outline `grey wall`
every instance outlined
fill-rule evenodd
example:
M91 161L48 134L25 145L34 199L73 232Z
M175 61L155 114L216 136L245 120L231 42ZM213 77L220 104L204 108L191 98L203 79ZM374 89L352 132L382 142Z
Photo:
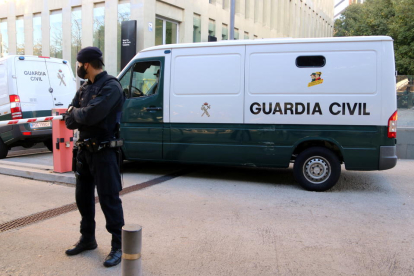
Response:
M414 128L398 128L397 131L397 155L399 159L414 159Z

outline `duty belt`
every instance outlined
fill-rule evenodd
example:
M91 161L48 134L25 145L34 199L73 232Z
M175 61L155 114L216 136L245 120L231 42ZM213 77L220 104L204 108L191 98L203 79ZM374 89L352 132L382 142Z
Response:
M123 145L123 141L122 139L107 141L100 142L95 139L85 139L85 140L75 142L76 146L82 149L85 149L91 152L97 152L105 148L118 148L122 146Z

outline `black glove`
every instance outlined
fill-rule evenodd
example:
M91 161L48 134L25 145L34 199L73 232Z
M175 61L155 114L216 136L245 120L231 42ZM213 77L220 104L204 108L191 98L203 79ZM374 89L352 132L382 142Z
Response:
M65 113L61 114L62 118L61 121L66 121L66 118L70 116L68 113Z

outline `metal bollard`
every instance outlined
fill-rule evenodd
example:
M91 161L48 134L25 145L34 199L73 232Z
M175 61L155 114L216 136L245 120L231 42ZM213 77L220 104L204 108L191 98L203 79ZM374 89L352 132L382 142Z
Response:
M142 226L135 224L131 224L129 225L124 225L122 229L122 260L121 264L122 276L142 276L141 259L142 237Z

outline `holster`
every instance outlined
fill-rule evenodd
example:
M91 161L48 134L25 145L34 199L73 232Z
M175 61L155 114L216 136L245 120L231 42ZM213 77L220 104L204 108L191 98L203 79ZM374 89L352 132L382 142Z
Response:
M75 145L73 148L72 154L73 152L72 161L72 171L76 172L76 168L77 158L78 149Z

